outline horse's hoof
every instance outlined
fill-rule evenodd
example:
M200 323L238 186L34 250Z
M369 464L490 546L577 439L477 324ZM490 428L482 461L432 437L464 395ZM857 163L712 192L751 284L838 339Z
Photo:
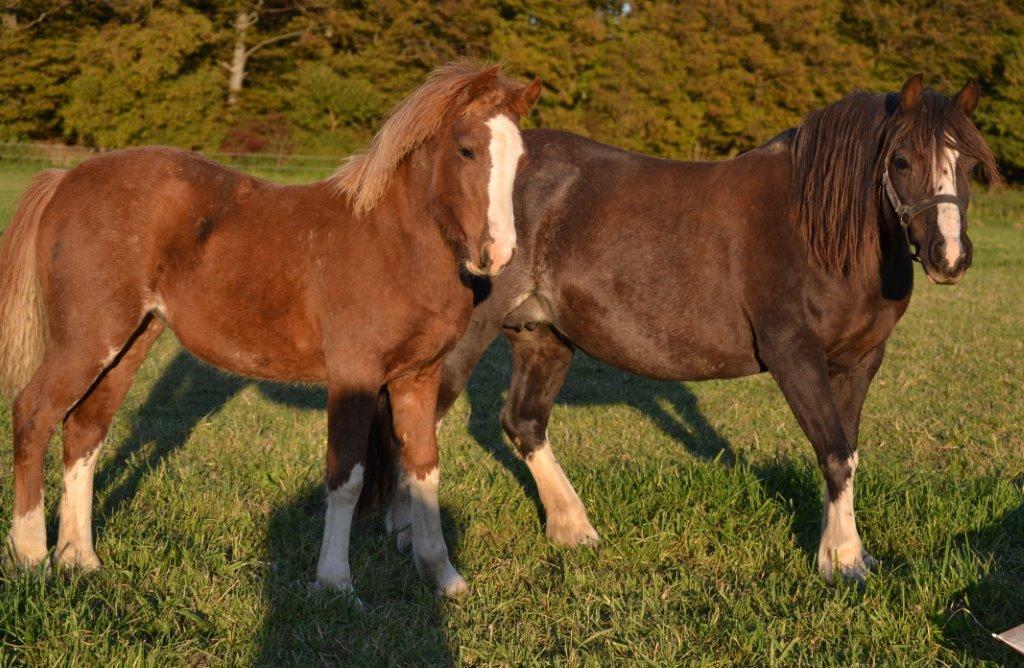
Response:
M859 550L859 554L855 553L855 557L844 560L837 559L839 551L832 551L819 556L819 570L826 582L831 585L840 580L853 583L863 584L866 580L871 568L877 564L876 560L863 550Z
M0 562L4 571L12 573L15 572L36 572L40 571L45 575L51 574L52 566L51 560L47 554L41 558L31 557L24 555L13 554L7 551Z
M12 536L8 535L3 546L3 566L8 569L18 569L28 571L34 570L44 563L48 573L50 566L49 555L45 543L36 544L27 541L17 544Z
M318 595L324 593L342 594L352 602L357 608L365 608L364 604L354 591L351 580L347 579L342 581L334 582L319 578L313 582L309 583L308 588L311 595Z
M76 569L85 572L93 572L101 568L101 563L94 551L90 549L84 550L71 546L67 546L59 550L56 561L61 568Z
M443 584L439 585L436 592L439 597L444 598L454 598L463 596L468 594L469 590L468 586L464 579L456 573L453 577L449 577Z
M435 583L435 593L440 597L454 597L462 595L468 592L468 585L451 563L446 558L442 561L428 560L414 556L414 564L419 575L426 581Z
M596 531L585 517L581 519L575 518L559 521L548 521L546 531L548 539L555 545L566 547L588 546L595 547L599 545L601 540Z
M401 552L406 552L412 547L412 528L410 523L396 528L392 523L389 516L386 525L387 533L394 536L396 547Z
M310 586L313 591L332 591L342 593L352 592L354 590L350 576L346 575L340 575L336 576L330 575L318 575L316 579Z
M396 526L389 513L386 523L386 529L388 534L394 536L396 547L401 552L406 552L412 547L412 528L410 522L400 526Z

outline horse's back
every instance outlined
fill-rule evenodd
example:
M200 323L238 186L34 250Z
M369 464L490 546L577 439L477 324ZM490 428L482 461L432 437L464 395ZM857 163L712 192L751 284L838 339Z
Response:
M61 236L62 244L72 235L80 245L101 244L121 247L120 251L144 250L146 236L172 238L195 213L203 213L223 205L239 193L256 191L272 185L187 151L165 147L138 147L101 154L79 165L67 173L42 221L44 228L51 228Z
M141 147L99 155L70 171L48 209L37 252L57 318L110 309L120 318L141 317L152 310L164 318L187 348L216 365L250 375L285 376L284 369L302 369L298 376L312 380L322 375L322 343L308 289L308 269L317 232L324 229L329 203L321 185L282 187L247 175L190 152L161 147ZM268 332L289 343L286 354L273 357L257 354Z

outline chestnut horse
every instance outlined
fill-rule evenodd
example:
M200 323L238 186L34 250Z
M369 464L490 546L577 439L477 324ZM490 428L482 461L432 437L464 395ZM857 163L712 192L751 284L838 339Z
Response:
M498 69L451 64L439 69L392 113L366 152L351 157L330 179L307 185L282 187L224 167L195 154L168 148L136 148L100 155L71 170L44 172L28 189L9 229L0 262L0 379L6 394L13 397L14 505L9 545L21 565L36 565L47 557L43 496L44 450L59 421L63 420L64 483L55 558L63 565L99 567L91 536L92 482L101 442L150 346L165 327L172 329L184 347L203 360L234 373L280 381L326 382L328 398L327 511L316 576L319 586L351 590L348 545L353 512L362 486L371 423L381 387L388 388L402 440L402 462L412 495L411 524L416 566L445 595L463 591L466 585L449 561L439 517L435 404L444 356L460 337L472 312L473 294L462 266L475 274L496 275L511 258L516 244L511 192L523 149L518 123L540 95L539 79L526 86L505 79Z
M530 469L545 509L548 535L555 543L572 545L598 540L584 507L554 457L545 433L551 409L568 371L574 348L621 369L658 379L689 380L736 377L767 371L772 374L814 448L827 490L817 566L828 581L836 574L863 579L871 560L862 545L854 520L853 483L861 407L889 337L912 297L912 259L918 256L930 281L956 283L971 263L972 247L966 234L969 173L976 169L997 181L994 157L969 119L978 101L978 86L971 81L952 100L924 87L916 76L897 94L856 93L807 117L803 124L734 159L710 163L673 162L622 151L568 133L540 130L523 133L531 158L517 182L515 197L520 253L476 308L466 334L447 358L437 414L442 417L464 386L486 348L504 327L513 355L512 382L500 422ZM408 495L392 498L392 513L405 513Z

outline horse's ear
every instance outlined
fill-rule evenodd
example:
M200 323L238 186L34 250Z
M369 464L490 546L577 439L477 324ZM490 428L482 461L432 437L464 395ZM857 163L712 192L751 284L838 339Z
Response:
M901 89L900 98L900 109L903 111L912 111L919 105L923 98L924 89L923 84L923 75L917 74L906 81Z
M961 109L966 116L970 117L976 108L980 97L980 90L979 86L975 80L972 79L967 81L963 88L959 92L956 96L954 101L957 107Z
M530 84L524 87L512 105L517 114L524 116L528 114L537 101L542 91L542 83L540 78L536 77Z
M481 70L470 85L468 91L468 100L473 100L492 87L493 84L500 72L500 65L492 65Z

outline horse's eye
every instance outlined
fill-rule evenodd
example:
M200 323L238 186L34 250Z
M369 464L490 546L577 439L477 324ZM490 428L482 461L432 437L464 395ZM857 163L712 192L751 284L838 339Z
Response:
M460 155L464 158L471 160L475 159L475 154L473 150L469 148L465 147L460 147L458 151Z
M901 157L895 157L893 160L893 165L896 169L900 170L904 170L909 169L910 165L907 160Z

